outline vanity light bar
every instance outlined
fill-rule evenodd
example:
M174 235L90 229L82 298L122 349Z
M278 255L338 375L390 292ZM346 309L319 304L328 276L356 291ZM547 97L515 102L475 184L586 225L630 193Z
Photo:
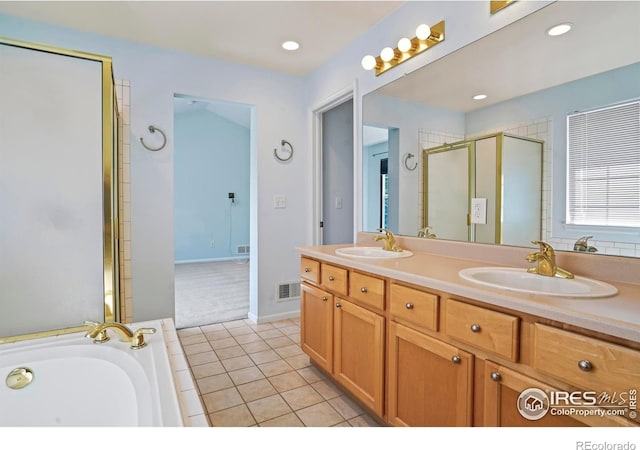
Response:
M410 46L406 51L402 51L398 48L392 49L388 47L383 50L388 54L390 49L394 55L390 58L386 55L384 55L388 61L383 60L381 56L372 57L367 55L363 60L363 67L368 70L375 69L375 75L378 76L390 69L408 60L445 40L445 21L443 20L430 28L430 35L423 40L416 36L410 40ZM375 65L371 64L367 68L364 60L368 58L375 61Z

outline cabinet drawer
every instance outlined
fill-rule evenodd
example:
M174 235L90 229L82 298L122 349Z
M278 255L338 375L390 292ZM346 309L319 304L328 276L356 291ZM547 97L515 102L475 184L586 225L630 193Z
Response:
M342 295L347 295L347 289L348 271L345 269L323 263L321 269L321 285L333 291Z
M416 326L432 330L437 331L438 319L438 304L439 296L419 290L391 283L390 291L390 301L389 305L391 318L405 321Z
M627 392L631 389L637 389L640 385L640 352L594 338L540 324L535 324L533 365L535 369L558 378L580 388L602 392Z
M514 316L490 310L447 298L446 311L446 334L453 338L470 344L513 361L518 361L519 322L519 318Z
M355 272L351 272L349 275L349 295L353 298L365 304L380 310L384 310L384 295L385 291L384 286L384 280L368 275Z
M303 257L301 258L300 273L301 278L309 281L316 284L320 283L320 262L307 258Z

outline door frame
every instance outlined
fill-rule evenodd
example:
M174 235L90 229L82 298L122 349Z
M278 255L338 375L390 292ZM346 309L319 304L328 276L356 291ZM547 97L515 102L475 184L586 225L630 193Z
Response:
M323 197L322 193L323 171L322 156L323 114L349 100L353 100L353 120L354 126L353 135L354 149L353 153L354 161L354 180L354 227L353 234L355 243L357 232L361 227L362 192L360 188L362 155L359 104L356 100L358 98L357 79L353 84L338 91L310 108L309 112L310 118L309 122L311 129L309 135L311 140L310 144L311 152L310 164L311 182L312 207L311 216L310 239L313 245L322 245L322 231L320 225L323 215Z

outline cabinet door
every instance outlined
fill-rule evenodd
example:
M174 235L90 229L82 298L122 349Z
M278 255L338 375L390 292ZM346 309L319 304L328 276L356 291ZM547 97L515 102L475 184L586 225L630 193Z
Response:
M332 372L333 350L332 342L333 316L333 296L327 292L302 282L301 287L301 349L317 364L328 372Z
M336 298L334 312L334 374L337 380L367 406L381 417L383 416L384 360L384 317L340 298Z
M569 427L592 426L629 426L634 424L621 417L577 414L565 415L552 412L547 400L545 404L545 396L540 397L539 392L533 392L529 402L527 398L519 399L522 393L532 388L537 389L548 397L549 392L562 391L518 372L487 361L486 366L486 377L484 393L484 425L492 427ZM529 409L530 413L524 412L530 418L526 418L518 409ZM557 408L561 412L569 412L569 409ZM540 409L533 402L538 402L541 398Z
M389 420L393 425L408 426L471 426L472 418L473 355L397 323L390 321L389 352Z

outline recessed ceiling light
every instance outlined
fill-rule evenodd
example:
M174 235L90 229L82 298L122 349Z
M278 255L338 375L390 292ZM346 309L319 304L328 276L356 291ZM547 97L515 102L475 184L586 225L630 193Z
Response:
M300 46L298 42L294 41L286 41L282 44L282 48L286 50L292 51L297 50Z
M476 94L478 95L474 95L473 98L475 100L480 100L488 98L486 94Z
M548 29L546 32L549 36L558 36L566 33L571 30L573 24L569 23L562 23L557 25L556 25Z

